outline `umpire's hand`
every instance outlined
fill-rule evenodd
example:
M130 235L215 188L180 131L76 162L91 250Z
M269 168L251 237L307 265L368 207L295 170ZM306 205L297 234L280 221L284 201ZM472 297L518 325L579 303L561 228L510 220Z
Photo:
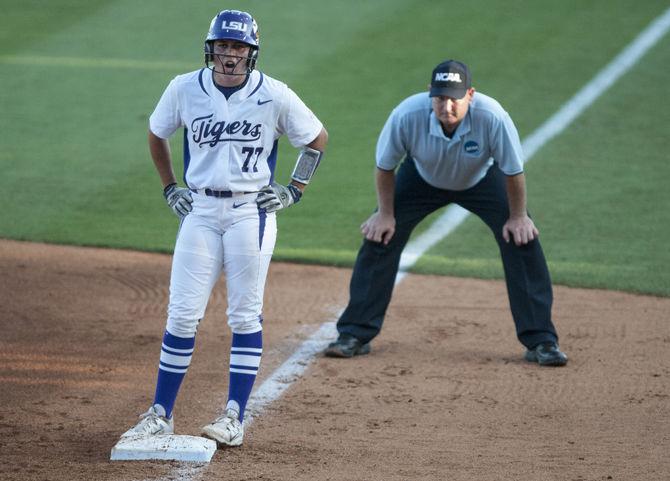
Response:
M511 238L512 238L517 246L525 245L539 236L539 231L534 224L532 220L526 215L518 217L510 217L504 225L502 233L504 239L508 244Z
M361 225L361 231L367 240L387 245L394 235L396 222L394 216L383 215L378 212L376 212Z

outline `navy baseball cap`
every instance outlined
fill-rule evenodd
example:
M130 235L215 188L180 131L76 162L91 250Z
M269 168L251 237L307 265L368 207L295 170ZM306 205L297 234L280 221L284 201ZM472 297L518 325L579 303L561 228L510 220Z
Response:
M442 96L446 96L458 99L463 98L468 90L471 86L471 75L469 69L464 63L454 60L448 60L441 63L433 70L430 85L430 97Z

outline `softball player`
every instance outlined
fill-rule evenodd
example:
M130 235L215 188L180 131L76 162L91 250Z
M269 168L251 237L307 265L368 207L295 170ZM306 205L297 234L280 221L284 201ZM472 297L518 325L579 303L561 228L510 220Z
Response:
M224 415L203 428L203 434L224 445L237 446L242 444L244 411L260 364L262 351L262 311L265 280L276 239L276 211L298 202L317 167L327 141L327 134L321 123L293 91L284 84L255 69L259 51L259 37L256 23L249 13L226 9L213 18L204 44L206 68L178 76L168 85L150 118L149 143L152 158L162 181L167 202L181 220L173 257L167 323L163 338L154 403L135 426L122 436L142 436L173 433L173 408L180 385L191 361L198 324L203 317L212 288L223 271L227 282L227 318L232 332L228 400ZM277 184L274 178L278 140L285 133L293 146L300 148L290 185ZM181 127L184 135L184 178L187 188L177 186L167 139Z
M365 239L357 257L350 285L350 301L337 323L339 338L326 349L326 356L348 357L370 353L369 342L380 332L386 310L390 301L402 251L416 225L430 213L453 202L479 216L491 229L499 246L505 274L509 299L519 341L527 348L526 360L544 365L561 366L567 363L567 356L558 348L558 337L551 319L552 285L536 227L526 211L526 193L522 151L517 131L510 117L496 101L471 87L470 70L463 63L450 60L440 64L433 70L430 91L411 96L396 107L387 121L378 140L376 155L376 175L378 210L361 226Z

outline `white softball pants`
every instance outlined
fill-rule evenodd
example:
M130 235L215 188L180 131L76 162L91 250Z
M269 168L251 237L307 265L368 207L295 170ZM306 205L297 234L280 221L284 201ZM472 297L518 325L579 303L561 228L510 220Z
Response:
M171 334L181 337L195 337L199 321L203 318L211 292L222 272L226 280L228 325L235 334L247 334L260 331L265 282L276 239L276 213L268 214L258 209L255 200L257 193L229 198L218 198L192 193L194 210L182 220L175 247L171 274L167 329Z

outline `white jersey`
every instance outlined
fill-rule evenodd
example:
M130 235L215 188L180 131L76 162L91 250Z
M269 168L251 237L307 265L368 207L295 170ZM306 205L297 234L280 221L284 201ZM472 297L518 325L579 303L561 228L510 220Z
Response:
M184 127L185 142L184 167L186 184L192 189L208 189L237 192L254 192L274 181L278 138L286 134L293 147L301 147L313 141L322 129L322 124L305 104L287 85L256 70L251 73L246 84L227 99L214 83L212 72L204 68L199 70L175 77L167 87L150 118L149 128L158 137L167 139L179 128Z

